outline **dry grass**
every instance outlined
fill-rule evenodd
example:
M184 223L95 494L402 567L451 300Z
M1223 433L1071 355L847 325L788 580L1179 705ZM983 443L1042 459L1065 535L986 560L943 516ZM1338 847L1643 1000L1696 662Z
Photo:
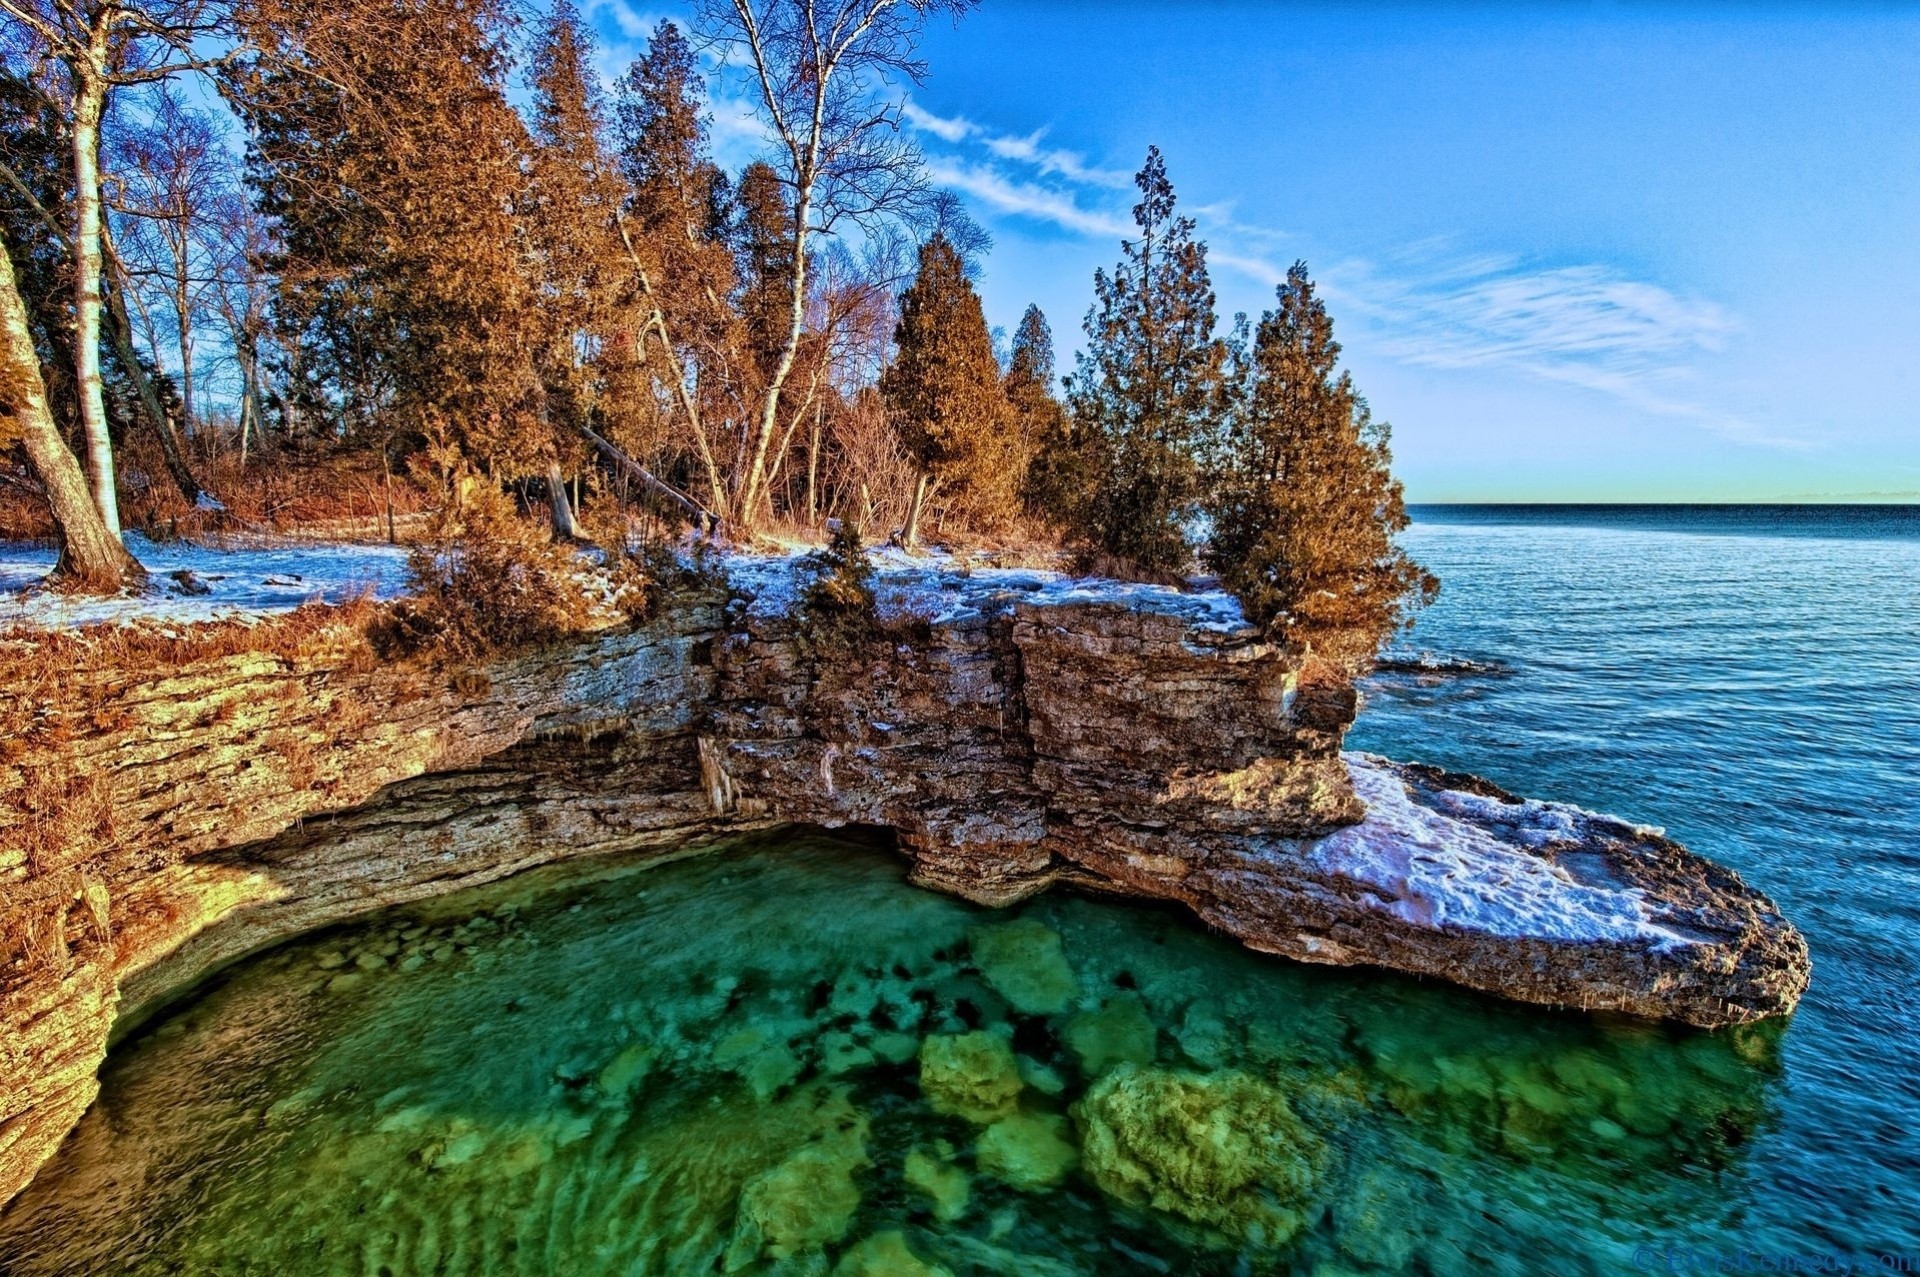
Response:
M199 539L241 529L336 540L383 541L389 538L389 509L397 539L407 540L434 504L433 494L404 474L384 475L376 453L363 452L318 456L283 449L266 458L254 453L243 465L234 449L217 449L190 462L200 484L227 507L225 515L189 506L168 476L156 445L142 432L135 432L122 449L122 513L127 525L158 537L189 536ZM0 461L0 540L49 541L54 533L39 485L26 470Z

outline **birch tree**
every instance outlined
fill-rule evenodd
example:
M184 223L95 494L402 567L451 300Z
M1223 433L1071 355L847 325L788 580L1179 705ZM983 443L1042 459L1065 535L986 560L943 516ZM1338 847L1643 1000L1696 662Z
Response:
M230 30L223 8L206 0L186 0L180 3L128 3L124 0L0 0L0 11L23 31L32 54L58 63L64 74L71 143L73 294L75 388L93 498L108 531L118 539L120 523L113 454L102 379L100 346L103 320L103 208L101 163L101 129L114 94L125 87L160 83L176 76L218 64L221 55L206 52Z
M914 55L925 22L939 14L957 18L973 6L970 0L704 0L700 7L702 30L725 64L746 67L754 86L759 113L773 140L774 165L791 204L793 254L786 283L784 332L734 482L736 519L750 526L767 515L774 445L791 430L782 419L783 399L805 336L811 242L876 217L906 210L926 189L918 153L900 132L900 103L888 94L925 76L925 66Z
M109 593L142 582L146 574L105 523L89 492L84 474L53 421L27 314L4 238L0 240L0 444L18 438L45 491L59 543L58 559L48 581L58 588Z

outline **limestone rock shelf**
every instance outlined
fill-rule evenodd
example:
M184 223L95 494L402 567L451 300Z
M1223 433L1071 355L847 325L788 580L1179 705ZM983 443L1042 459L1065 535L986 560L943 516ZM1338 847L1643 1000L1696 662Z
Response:
M670 856L727 833L788 823L891 827L918 883L991 905L1059 885L1179 902L1253 949L1313 962L1389 967L1531 1002L1617 1011L1714 1027L1791 1011L1809 978L1806 944L1763 895L1653 831L1563 806L1517 799L1475 779L1340 751L1356 705L1351 687L1306 657L1262 640L1220 596L1073 582L1026 571L883 573L883 625L853 650L812 650L792 612L792 560L736 562L731 586L684 589L651 623L459 673L334 656L221 658L183 669L101 676L88 714L29 741L11 784L0 780L0 937L0 1201L18 1191L88 1106L111 1031L234 958L308 929L571 856L617 852ZM18 852L49 779L113 803L112 831L51 854ZM34 710L32 689L5 689L0 710Z

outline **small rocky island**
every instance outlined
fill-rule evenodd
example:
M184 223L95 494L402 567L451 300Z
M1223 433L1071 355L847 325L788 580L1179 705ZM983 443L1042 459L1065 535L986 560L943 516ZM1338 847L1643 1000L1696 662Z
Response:
M87 1108L112 1034L234 959L323 925L571 857L610 853L674 856L717 836L785 824L886 827L921 885L996 906L1057 886L1180 904L1252 949L1310 962L1390 968L1532 1003L1618 1012L1712 1028L1790 1012L1810 978L1806 942L1761 893L1653 830L1554 803L1520 799L1476 778L1342 751L1356 693L1330 665L1262 638L1227 596L1021 570L892 564L879 574L879 615L869 630L825 644L801 614L794 557L739 558L676 583L647 619L473 667L373 657L363 618L320 621L296 650L200 656L186 663L78 670L59 698L17 683L0 693L0 717L20 723L0 792L5 934L16 939L0 989L0 1201L19 1191Z

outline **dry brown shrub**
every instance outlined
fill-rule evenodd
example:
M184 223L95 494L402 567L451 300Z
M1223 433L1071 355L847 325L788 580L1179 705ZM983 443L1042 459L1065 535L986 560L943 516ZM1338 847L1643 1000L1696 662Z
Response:
M455 480L457 499L447 501L430 521L427 534L409 556L410 597L392 606L388 623L378 628L373 638L382 654L403 654L431 649L443 657L459 660L479 659L496 652L546 643L591 626L595 606L582 578L582 565L572 547L554 542L544 524L520 517L511 498L494 484L464 474Z
M1116 580L1182 587L1187 583L1184 578L1172 572L1147 566L1092 545L1084 545L1077 548L1072 558L1073 570L1077 575L1102 577Z

